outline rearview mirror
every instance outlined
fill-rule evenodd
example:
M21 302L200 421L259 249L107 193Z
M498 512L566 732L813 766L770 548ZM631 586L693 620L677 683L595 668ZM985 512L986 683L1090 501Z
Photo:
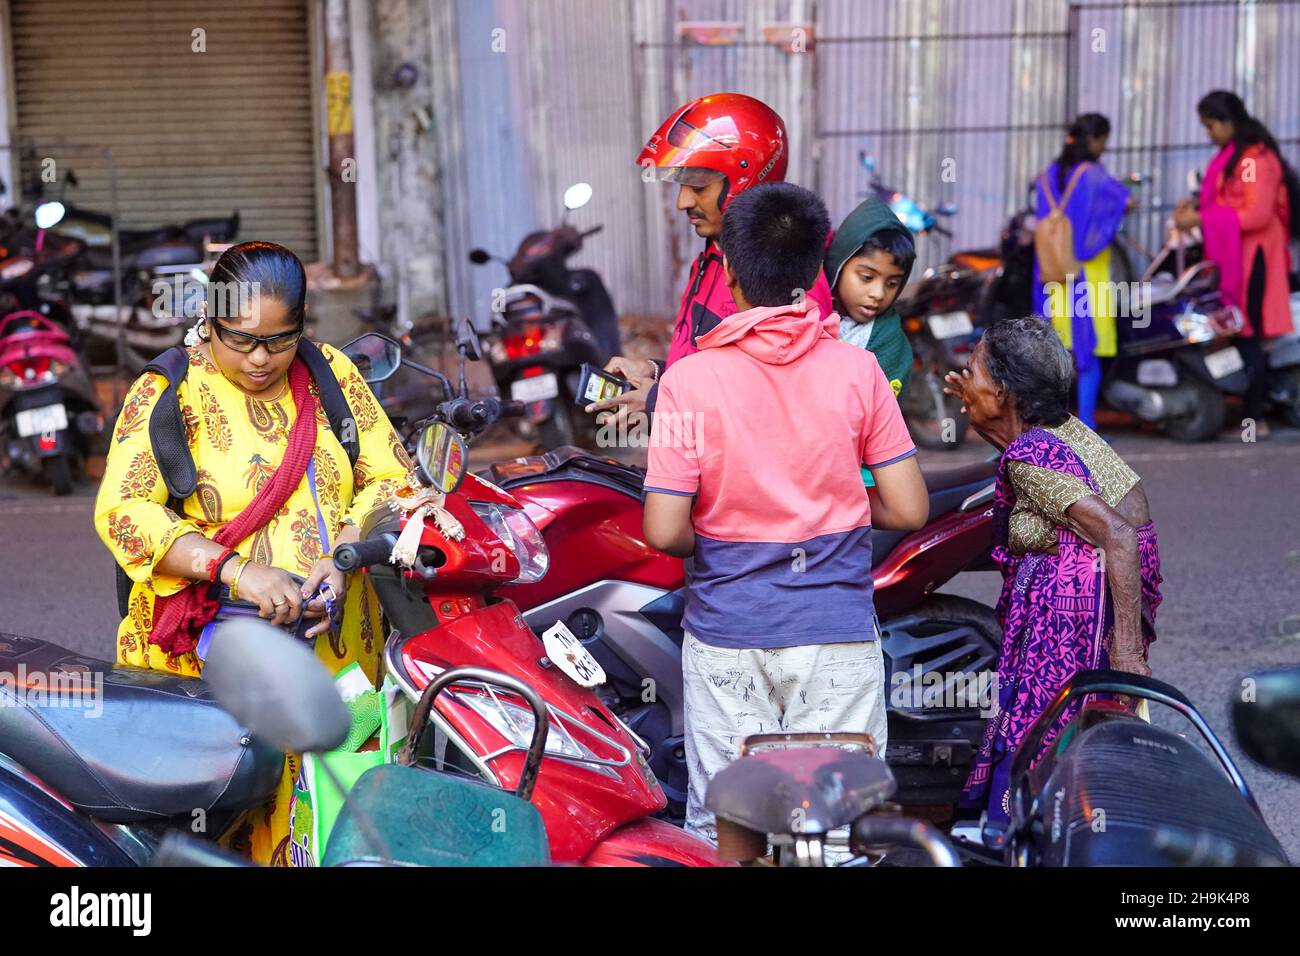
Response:
M466 317L460 324L457 337L457 348L464 351L466 358L470 361L479 361L482 356L481 344L476 330L473 323Z
M1242 690L1233 699L1232 714L1235 731L1243 750L1256 761L1273 769L1300 776L1300 666L1254 674L1247 678Z
M568 187L564 193L563 202L566 209L572 211L585 206L592 198L593 190L590 184L585 182L578 182Z
M399 343L381 333L369 332L360 336L343 346L342 351L357 367L364 380L371 385L382 382L393 376L401 365L401 347Z
M420 480L444 494L450 494L458 488L468 469L467 450L462 436L451 427L441 422L436 422L426 427L419 439L416 451Z
M485 250L481 248L475 248L469 252L468 257L471 263L478 265L486 264L492 259L491 255Z
M212 689L218 703L257 736L287 752L300 753L329 751L341 745L349 733L350 714L327 669L306 645L260 619L242 619L217 625L203 670L203 679Z
M871 172L875 172L877 168L877 162L875 157L864 150L860 152L860 163L865 169Z

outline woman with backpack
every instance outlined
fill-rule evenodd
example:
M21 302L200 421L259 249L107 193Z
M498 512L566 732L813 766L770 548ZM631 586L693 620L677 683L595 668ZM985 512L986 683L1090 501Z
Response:
M258 615L309 644L333 672L357 661L374 683L383 643L379 603L365 575L351 586L330 558L333 547L359 540L359 521L404 484L411 460L357 368L342 352L304 338L306 279L302 263L291 251L269 242L245 242L224 251L211 272L205 308L182 346L159 356L131 386L115 427L93 517L96 530L130 580L129 602L117 636L117 662L187 676L200 676L215 621L241 613ZM249 813L222 841L264 865L288 863L289 817L298 757L290 753L277 794L267 806Z
M1081 114L1069 127L1061 155L1038 177L1036 189L1038 225L1035 236L1035 309L1050 320L1062 342L1073 353L1078 385L1078 418L1090 428L1096 429L1095 413L1102 377L1101 359L1117 354L1116 314L1110 246L1132 201L1127 187L1108 173L1099 161L1111 129L1107 117L1097 113Z
M1238 342L1250 381L1243 408L1244 416L1256 422L1256 438L1267 437L1268 427L1262 418L1267 410L1267 359L1261 340L1290 333L1293 329L1288 278L1290 271L1289 239L1299 231L1294 220L1297 184L1295 173L1284 161L1274 137L1260 121L1248 113L1242 100L1231 92L1219 90L1205 95L1198 104L1198 113L1212 143L1220 149L1206 170L1198 203L1184 198L1174 213L1174 222L1180 229L1202 228L1205 256L1219 265L1221 293L1227 302L1240 308L1248 322Z

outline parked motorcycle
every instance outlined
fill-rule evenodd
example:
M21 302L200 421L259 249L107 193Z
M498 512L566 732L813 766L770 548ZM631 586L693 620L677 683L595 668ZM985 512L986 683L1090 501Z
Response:
M510 260L501 260L478 248L468 256L474 264L503 261L508 270L511 284L495 293L488 357L500 394L527 405L526 419L543 449L589 440L593 422L574 404L581 364L586 363L598 368L621 349L617 315L603 281L593 269L571 270L566 261L580 250L585 239L601 231L602 225L580 232L562 221L560 227L527 235ZM591 186L580 182L566 189L564 200L565 214L586 205L591 196Z
M174 290L192 279L198 279L211 264L211 252L237 235L240 219L238 211L227 217L207 217L154 227L118 230L118 281L115 285L112 242L113 220L110 215L63 202L61 191L59 200L42 200L37 208L47 211L49 237L56 237L70 252L57 269L49 268L37 293L42 298L58 297L65 301L76 326L85 334L86 349L93 365L115 365L118 360L119 331L128 373L136 374L159 353L179 343L194 317L181 314ZM64 179L63 188L78 183L71 170ZM24 305L32 308L32 300L24 299ZM0 281L3 277L4 264L0 262Z
M461 432L474 433L523 410L522 403L470 398L464 384L464 361L480 357L478 337L467 323L460 332L461 383L437 409L416 447L423 487L410 490L414 501L446 496L430 517L407 519L384 507L362 522L362 543L336 548L335 564L345 571L366 567L394 630L384 647L387 671L414 701L432 680L453 666L484 667L525 682L544 698L552 725L532 801L543 814L553 860L591 865L633 862L695 864L711 862L713 849L656 817L667 801L646 756L649 747L595 691L601 669L581 642L561 628L549 628L540 641L511 600L496 591L504 585L538 583L551 565L546 543L520 503L504 490L476 476L463 476L467 454ZM533 720L525 701L466 680L439 696L430 714L437 732L433 749L437 768L467 772L504 787L517 786ZM391 340L370 332L344 348L349 355L364 360L370 379L384 380L400 363L400 347ZM394 553L405 556L403 568L387 563ZM416 539L411 520L423 520Z
M66 327L53 319L54 307L46 303L41 310L16 310L0 319L0 459L6 471L20 471L42 475L57 495L71 494L93 437L103 429L103 419L88 368Z

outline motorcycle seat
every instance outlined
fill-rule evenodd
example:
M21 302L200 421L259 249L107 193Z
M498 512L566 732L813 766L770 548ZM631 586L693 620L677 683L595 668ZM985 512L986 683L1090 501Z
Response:
M895 781L887 763L860 750L852 751L838 746L824 745L752 751L718 772L708 785L704 806L719 818L763 834L822 834L849 824L880 805L895 791Z
M1144 722L1130 715L1091 722L1087 707L1061 735L1034 775L1043 782L1039 790L1043 831L1038 837L1041 863L1056 866L1171 866L1177 862L1158 847L1155 834L1161 826L1183 834L1207 836L1240 852L1285 863L1286 855L1273 834L1216 764L1200 748L1173 731ZM1104 810L1104 826L1098 827L1098 808Z
M0 633L0 751L43 780L64 800L93 817L113 823L160 822L176 817L191 818L197 809L211 814L248 809L268 802L283 772L283 752L253 737L216 703L203 680L88 658L46 641Z

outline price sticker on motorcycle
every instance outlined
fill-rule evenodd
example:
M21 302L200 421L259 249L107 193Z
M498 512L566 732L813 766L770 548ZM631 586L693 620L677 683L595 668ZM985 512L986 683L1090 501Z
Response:
M606 680L605 673L600 665L561 620L544 632L542 638L548 658L563 672L581 686L589 688L603 684Z

